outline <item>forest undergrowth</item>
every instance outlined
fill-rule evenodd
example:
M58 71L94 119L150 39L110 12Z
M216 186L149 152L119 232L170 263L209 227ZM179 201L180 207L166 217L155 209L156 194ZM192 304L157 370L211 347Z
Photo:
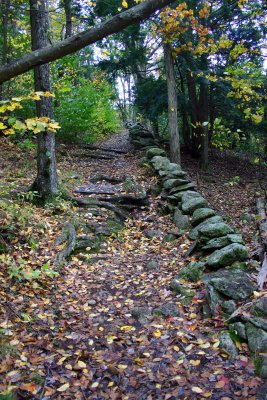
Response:
M164 213L165 206L155 189L157 179L146 166L140 167L141 153L133 151L129 146L126 133L121 133L106 141L102 146L123 151L110 159L92 159L85 148L62 144L58 146L58 167L61 184L76 196L75 189L88 184L90 178L101 175L125 179L118 189L121 193L146 189L149 199L149 204L133 211L121 229L110 220L109 235L105 234L107 213L82 209L63 197L42 207L31 202L36 194L26 192L35 175L35 151L1 139L1 206L0 217L3 231L0 278L0 399L133 399L210 399L215 400L254 399L262 381L255 376L255 368L245 343L237 343L240 355L234 360L219 347L218 335L224 328L223 318L202 319L201 309L204 299L203 283L187 283L189 296L178 295L170 290L170 283L193 256L186 259L184 255L191 243L185 235L179 235L170 215ZM207 173L199 173L196 161L184 155L183 166L213 208L224 215L241 231L250 250L257 246L257 218L255 208L255 195L262 195L265 171L233 157L213 154L210 169ZM65 223L70 221L75 225L79 234L84 235L89 227L103 228L104 240L97 243L96 249L88 247L85 252L74 252L63 265L56 265L56 257L62 246L55 243Z

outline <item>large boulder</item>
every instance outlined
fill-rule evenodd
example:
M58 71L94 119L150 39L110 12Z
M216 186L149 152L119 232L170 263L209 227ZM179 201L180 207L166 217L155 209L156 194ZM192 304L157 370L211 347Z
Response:
M227 270L220 276L219 274L211 279L209 283L211 285L220 293L224 296L235 300L240 301L244 300L251 296L256 289L256 287L247 274L241 271L237 271Z
M182 200L182 207L181 205L182 211L186 214L190 214L191 216L196 209L206 207L208 204L206 200L201 196L198 197L192 198L191 199L187 201L183 201L183 197Z
M185 230L189 229L190 225L189 218L188 216L183 214L179 209L180 208L176 208L174 215L173 220L177 228L182 229L180 230Z
M230 265L237 261L244 261L248 259L248 252L247 248L243 245L236 243L234 243L213 252L207 259L207 263L209 267L216 269Z
M199 208L195 210L192 217L192 225L195 226L199 225L200 223L216 214L215 211L209 208Z
M224 236L232 232L233 230L226 224L222 222L218 222L220 223L210 223L206 224L199 229L199 233L200 237L203 236L206 238L216 238Z
M223 218L220 216L218 216L216 215L212 217L207 219L200 224L193 228L191 232L189 234L189 238L193 240L194 240L198 239L199 235L199 229L200 229L205 225L211 223L216 223L223 222Z

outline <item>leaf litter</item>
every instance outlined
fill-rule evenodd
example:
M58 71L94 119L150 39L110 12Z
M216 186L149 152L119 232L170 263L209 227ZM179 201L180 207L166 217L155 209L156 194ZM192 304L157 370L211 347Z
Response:
M220 318L202 320L203 288L201 282L193 283L182 282L194 293L191 303L185 302L183 296L174 294L169 288L170 283L185 264L183 256L190 244L185 235L176 237L174 241L163 240L167 234L176 230L169 215L162 215L162 200L151 193L149 207L133 212L127 220L123 229L114 235L109 236L100 249L101 259L91 264L82 252L72 256L55 277L47 276L40 281L17 281L9 277L3 264L0 271L1 318L0 329L0 392L13 391L19 399L165 399L256 399L256 392L262 381L255 376L254 366L249 356L247 344L239 344L240 355L233 361L220 349L217 337L224 325ZM52 269L58 249L54 243L65 221L70 218L76 218L78 208L71 207L55 215L53 210L34 207L34 212L24 228L10 244L12 257L25 259L31 267L37 269L49 261ZM128 175L137 184L149 190L156 183L156 179L148 174L147 170L138 166L139 154L130 152L107 162L103 160L75 160L71 157L80 149L72 146L68 151L68 157L60 157L59 169L67 172L60 177L70 189L75 189L77 181L71 177L75 172L79 177L79 184L87 183L89 178L100 173L110 173L114 176ZM7 159L2 176L4 182L18 179L19 171L23 164L18 149L4 144L4 157L10 158L13 153L20 159L15 168ZM16 189L27 187L34 175L32 164ZM107 141L106 146L123 146L125 138L122 134ZM32 231L39 248L33 250L25 240L28 230ZM88 213L82 220L103 224L101 216ZM147 264L152 260L156 260L156 269L148 269ZM156 231L156 235L149 237L147 231Z

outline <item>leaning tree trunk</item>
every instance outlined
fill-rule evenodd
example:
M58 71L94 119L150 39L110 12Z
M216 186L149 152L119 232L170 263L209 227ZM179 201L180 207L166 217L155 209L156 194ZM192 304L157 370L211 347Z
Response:
M170 158L172 162L179 163L181 162L180 153L180 145L178 125L177 106L177 96L175 76L174 69L174 64L170 46L168 43L164 43L164 54L166 74L167 83L168 99L168 118L170 138Z
M37 176L32 188L37 191L43 197L59 194L59 184L56 170L55 149L55 134L49 130L38 134L37 167ZM45 47L47 43L46 35L47 19L47 14L45 4L45 0L30 0L30 11L31 29L32 51ZM44 64L34 68L34 78L35 90L45 92L51 90L50 81L50 73L49 64ZM52 98L50 97L42 97L41 100L36 102L37 117L47 117L51 119L53 117Z

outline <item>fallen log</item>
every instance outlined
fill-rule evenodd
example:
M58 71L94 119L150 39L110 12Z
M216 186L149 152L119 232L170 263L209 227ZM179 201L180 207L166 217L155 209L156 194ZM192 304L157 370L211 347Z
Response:
M126 220L129 214L114 205L106 201L99 201L96 199L88 199L76 198L72 198L73 201L78 205L85 207L96 206L101 208L105 208L111 211L122 221Z
M65 223L62 230L62 234L55 240L55 244L58 245L62 244L62 243L66 242L66 244L64 248L57 254L55 262L56 262L56 265L60 265L73 251L75 249L76 239L76 230L73 224L66 222L68 223Z
M116 195L118 196L102 197L97 197L96 200L100 202L106 201L110 203L115 203L124 206L129 206L134 207L132 206L139 207L145 206L149 205L147 196L142 196L124 195Z

